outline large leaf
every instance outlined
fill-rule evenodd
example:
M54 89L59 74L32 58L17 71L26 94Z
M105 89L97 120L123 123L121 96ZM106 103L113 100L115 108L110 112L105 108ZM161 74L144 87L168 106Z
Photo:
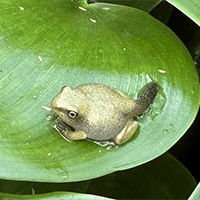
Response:
M86 180L116 171L137 166L159 156L170 148L184 134L195 118L199 105L199 86L198 77L192 60L186 48L172 31L146 13L137 9L121 6L105 4L88 4L78 1L53 0L31 1L24 0L16 1L1 0L0 5L1 16L0 21L0 45L1 49L0 70L1 119L0 128L0 178L20 180L55 181L53 182ZM89 82L97 82L112 86L124 92L131 98L136 99L142 88L149 82L150 78L159 85L159 92L151 109L138 119L140 127L130 141L118 148L108 150L88 141L80 141L66 142L51 126L52 122L45 120L48 112L42 108L43 105L50 106L51 99L57 94L64 85L75 86ZM166 73L162 73L158 70L165 70Z
M109 197L116 199L187 199L197 184L194 178L190 172L175 158L168 153L165 154L154 160L141 166L132 169L114 173L92 180L87 192L90 194L92 194Z
M0 198L7 197L9 196L5 193L19 194L16 196L11 194L10 198L39 199L39 197L46 200L47 196L58 200L61 195L65 195L65 193L53 193L51 192L59 191L84 193L117 199L187 199L197 184L193 176L179 161L168 153L165 154L156 159L141 166L131 169L113 173L105 176L87 181L82 181L71 183L46 183L32 182L16 181L0 180L0 191L5 194L0 194ZM66 198L70 198L72 194L66 194ZM82 199L87 196L84 195L78 197ZM82 194L76 194L74 193L75 197ZM23 194L25 197L18 196Z
M136 8L140 9L144 11L149 12L154 8L161 2L164 0L150 0L152 1L146 0L130 0L132 1L128 0L98 0L98 2L110 3L114 4L130 6ZM89 0L89 2L95 2L95 0Z

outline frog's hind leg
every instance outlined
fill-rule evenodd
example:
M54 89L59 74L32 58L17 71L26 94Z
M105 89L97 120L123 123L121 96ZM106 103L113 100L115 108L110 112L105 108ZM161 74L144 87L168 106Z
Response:
M138 126L138 122L136 121L132 121L134 120L130 119L125 126L117 136L116 136L112 139L115 144L118 145L125 143L126 141L130 139L135 132Z

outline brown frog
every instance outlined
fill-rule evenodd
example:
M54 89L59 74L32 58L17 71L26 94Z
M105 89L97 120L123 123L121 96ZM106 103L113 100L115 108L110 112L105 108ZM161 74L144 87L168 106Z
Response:
M66 139L73 140L90 139L95 141L106 142L112 141L114 145L119 145L124 143L131 138L138 126L138 122L133 120L133 117L136 117L140 115L152 104L154 99L157 94L158 87L156 83L150 82L145 88L137 100L130 99L120 91L112 87L100 84L92 83L81 85L75 88L68 87L63 87L60 93L52 100L51 105L52 110L56 113L57 119L57 124L54 126Z

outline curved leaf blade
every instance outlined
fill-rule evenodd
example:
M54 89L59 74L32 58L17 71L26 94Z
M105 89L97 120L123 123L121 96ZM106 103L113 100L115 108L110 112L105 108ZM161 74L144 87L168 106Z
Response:
M186 1L172 0L167 0L167 1L178 9L186 15L196 23L196 24L200 26L200 21L199 12L200 6L200 2L195 0Z
M88 5L83 2L50 1L46 0L40 1L11 1L3 0L0 4L0 11L4 17L0 19L1 28L0 41L2 48L2 56L0 62L1 75L0 79L1 111L0 159L1 163L0 170L2 179L42 181L65 182L85 180L100 176L116 171L134 167L153 159L165 152L184 134L195 118L199 105L199 80L192 60L186 48L174 34L169 29L146 13L137 9L121 6L105 4L94 4ZM52 122L45 120L48 112L42 109L42 105L49 106L52 99L64 85L75 86L89 82L97 82L112 86L127 94L131 98L136 99L138 94L151 79L159 84L159 93L150 110L138 119L140 126L133 138L127 143L109 151L88 141L75 141L68 143L50 126ZM163 70L167 73L162 73L158 70ZM86 9L86 11L81 10L80 7ZM111 10L102 9L106 7Z
M122 1L118 0L101 0L97 2L99 2L108 3L122 5L133 7L139 9L140 9L149 13L152 9L156 7L161 1L162 3L162 0L150 0L152 1L146 0L131 0L133 1L125 0ZM89 2L93 2L93 0L89 0Z
M143 165L142 166L119 172L113 173L109 175L92 180L90 185L88 189L88 193L93 194L110 197L116 199L187 199L191 192L195 187L197 183L192 175L176 158L172 156L168 153L161 156L150 162Z

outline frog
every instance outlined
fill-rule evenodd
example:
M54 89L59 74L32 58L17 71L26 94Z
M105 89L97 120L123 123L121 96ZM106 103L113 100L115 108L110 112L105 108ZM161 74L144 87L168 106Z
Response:
M70 141L88 139L100 144L112 143L113 146L118 146L128 141L136 131L138 127L138 122L134 119L141 115L152 103L158 92L158 85L153 82L149 82L139 96L137 100L130 99L129 97L119 90L113 87L98 83L87 83L73 88L69 86L64 86L58 95L54 97L51 103L51 108L55 113L58 122L53 126L64 138Z

